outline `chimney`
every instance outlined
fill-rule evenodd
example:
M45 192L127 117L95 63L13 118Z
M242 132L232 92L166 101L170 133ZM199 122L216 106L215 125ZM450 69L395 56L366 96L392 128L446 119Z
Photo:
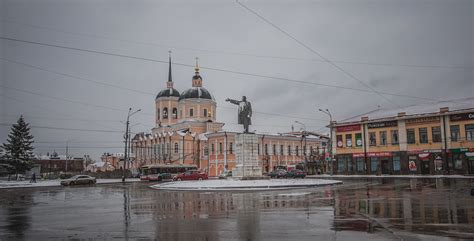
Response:
M440 112L439 110L440 113L444 113L449 111L449 107L444 107L440 108Z
M369 119L369 117L367 116L363 116L365 117L361 117L361 121L368 121Z
M406 112L399 112L397 115L397 117L404 117L406 114Z

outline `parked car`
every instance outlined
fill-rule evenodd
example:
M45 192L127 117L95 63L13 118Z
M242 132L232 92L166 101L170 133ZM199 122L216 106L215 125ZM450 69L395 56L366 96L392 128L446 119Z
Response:
M278 170L273 170L273 171L267 174L270 178L285 178L287 174L287 171L283 169L276 169Z
M305 178L306 174L306 172L302 170L298 169L294 169L287 172L287 173L286 177L291 178Z
M221 179L225 179L229 177L232 177L232 171L225 171L221 173L218 178Z
M63 180L61 181L61 185L66 186L78 185L85 184L94 184L96 183L96 179L97 178L86 175L75 175L68 179Z
M208 175L206 173L198 171L199 170L190 170L183 173L181 173L173 177L173 181L192 180L204 180L208 179Z

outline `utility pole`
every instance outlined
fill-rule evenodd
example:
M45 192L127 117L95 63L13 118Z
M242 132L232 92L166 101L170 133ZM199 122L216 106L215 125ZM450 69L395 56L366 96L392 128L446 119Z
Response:
M294 122L303 126L303 128L302 137L304 141L304 147L302 148L304 153L304 158L305 158L304 162L305 166L304 164L305 171L307 171L308 160L307 159L307 143L306 139L307 134L306 125L304 123L297 121Z
M130 113L132 109L133 108L129 108L128 115L127 113L126 128L124 138L125 145L124 154L124 161L122 171L122 182L125 182L125 172L126 164L128 160L128 154L127 156L128 146L127 148L129 133L129 120L132 115L142 110L140 109L132 113Z
M333 131L333 123L332 116L329 110L328 109L322 110L324 109L319 109L319 111L324 113L329 116L330 120L330 139L328 147L329 151L330 161L330 174L332 177L333 173L333 158L332 145L333 139L332 135Z

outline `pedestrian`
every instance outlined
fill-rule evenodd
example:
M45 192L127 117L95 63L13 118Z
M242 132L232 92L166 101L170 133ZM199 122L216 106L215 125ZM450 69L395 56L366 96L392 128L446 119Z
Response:
M37 174L33 173L31 179L30 178L30 183L36 183L36 175Z

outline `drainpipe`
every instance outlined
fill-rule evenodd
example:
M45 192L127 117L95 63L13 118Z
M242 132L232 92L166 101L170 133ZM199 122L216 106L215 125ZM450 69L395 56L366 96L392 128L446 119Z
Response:
M228 147L227 140L227 134L225 131L224 133L225 138L224 143L224 171L227 171L227 152L228 150L227 145Z

